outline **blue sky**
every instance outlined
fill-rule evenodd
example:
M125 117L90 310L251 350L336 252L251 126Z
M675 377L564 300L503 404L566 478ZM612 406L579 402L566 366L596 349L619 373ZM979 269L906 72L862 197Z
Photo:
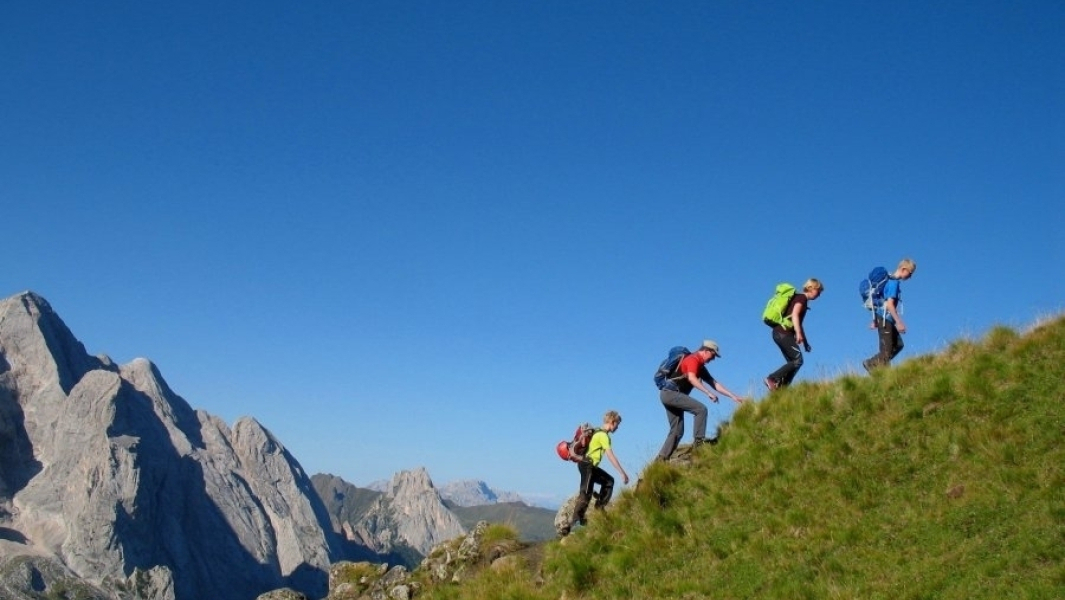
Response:
M5 254L0 290L4 297L29 289L46 297L89 350L123 362L148 357L189 404L228 420L254 415L312 472L329 472L361 485L424 465L438 484L470 477L538 501L559 501L577 488L576 469L554 457L554 442L612 407L625 416L614 447L632 475L654 456L668 428L650 376L669 346L716 339L724 356L710 371L736 392L761 398L763 377L783 362L759 316L776 283L819 277L827 287L806 320L813 349L798 380L832 377L852 370L876 348L855 288L871 267L912 256L919 268L905 288L906 349L900 359L943 349L954 338L979 336L996 323L1018 328L1062 310L1065 207L1065 5L1060 2L319 2L13 3L0 11L0 186ZM723 399L713 418L728 418L732 403Z

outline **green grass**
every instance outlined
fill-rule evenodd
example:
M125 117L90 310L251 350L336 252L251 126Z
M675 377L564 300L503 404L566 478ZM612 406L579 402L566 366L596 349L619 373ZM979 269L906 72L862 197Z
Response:
M1045 599L1065 597L1065 359L1065 319L1058 318L1022 334L1006 328L993 329L980 341L957 341L940 354L916 357L867 377L845 376L829 383L802 383L738 412L717 446L700 448L691 467L649 464L636 487L621 495L606 513L593 513L590 525L547 549L542 581L531 574L487 571L465 584L424 591L427 598L601 599L658 598L921 599L958 600L1014 598Z

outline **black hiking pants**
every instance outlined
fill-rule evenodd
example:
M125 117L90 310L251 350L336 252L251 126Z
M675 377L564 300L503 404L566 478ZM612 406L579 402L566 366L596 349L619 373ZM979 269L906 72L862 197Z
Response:
M785 364L769 375L768 378L776 382L778 386L786 386L790 384L803 364L803 357L797 339L795 331L775 326L772 331L772 338L780 350L786 361Z
M573 513L570 525L571 528L578 523L584 524L587 509L592 498L596 499L595 508L600 509L604 508L611 498L614 484L614 477L601 468L595 466L589 461L585 460L577 464L581 479L578 498ZM599 485L598 493L593 492L595 484Z

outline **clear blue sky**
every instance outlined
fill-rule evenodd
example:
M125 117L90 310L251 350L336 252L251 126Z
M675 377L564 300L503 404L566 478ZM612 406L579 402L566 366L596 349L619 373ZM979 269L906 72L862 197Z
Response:
M566 498L577 486L576 469L555 457L552 446L578 423L617 408L626 419L614 439L618 455L633 476L654 455L668 428L650 375L669 346L716 339L724 355L710 370L735 391L762 398L762 378L782 362L759 315L776 282L819 277L827 287L806 321L813 347L799 381L851 372L877 346L854 288L870 267L913 257L919 270L905 286L906 349L900 359L939 350L955 338L981 335L997 323L1019 328L1062 310L1065 299L1065 2L549 2L293 2L7 3L0 11L0 184L4 250L0 296L32 289L47 298L91 353L106 353L120 363L146 356L189 404L227 420L254 415L290 449L309 473L329 472L361 485L424 465L438 484L469 477L537 500ZM714 416L726 418L732 403L724 399Z

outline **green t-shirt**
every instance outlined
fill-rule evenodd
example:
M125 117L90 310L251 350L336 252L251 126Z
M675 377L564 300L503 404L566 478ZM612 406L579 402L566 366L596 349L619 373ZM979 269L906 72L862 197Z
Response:
M611 439L608 433L602 430L598 430L593 435L589 444L589 448L586 455L590 461L594 466L598 466L606 450L611 449Z

